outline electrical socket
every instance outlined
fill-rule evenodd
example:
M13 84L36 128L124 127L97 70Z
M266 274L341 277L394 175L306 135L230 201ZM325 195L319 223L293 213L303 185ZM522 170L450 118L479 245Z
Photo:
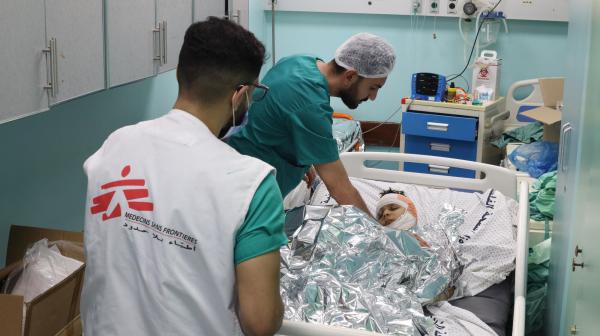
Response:
M458 0L448 0L447 14L456 15L458 14Z
M411 6L411 10L413 14L416 14L421 13L422 9L422 0L412 0Z
M439 0L430 0L429 2L429 6L428 10L430 14L438 14L439 12Z

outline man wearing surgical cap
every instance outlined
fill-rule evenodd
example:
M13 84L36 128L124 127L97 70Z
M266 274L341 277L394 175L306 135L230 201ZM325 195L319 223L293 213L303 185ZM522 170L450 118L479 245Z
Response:
M375 99L395 64L395 53L391 45L382 38L368 33L361 33L351 37L338 48L333 59L327 62L317 57L308 55L295 55L282 59L267 73L262 82L270 88L269 94L262 100L253 102L249 110L247 124L238 132L228 138L227 142L241 153L258 158L276 168L277 181L283 196L299 185L305 176L314 177L314 168L338 204L353 205L369 213L364 201L350 182L344 167L339 159L337 144L332 133L332 118L333 110L330 104L330 97L339 97L349 109L356 109L362 102Z

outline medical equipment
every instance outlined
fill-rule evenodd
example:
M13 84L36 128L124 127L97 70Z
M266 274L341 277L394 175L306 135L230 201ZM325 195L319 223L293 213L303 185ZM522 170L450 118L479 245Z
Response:
M402 15L410 16L414 15L415 6L419 7L418 16L451 17L456 17L463 12L464 1L452 0L412 0L400 1L378 0L301 0L277 0L275 5L277 11L308 12L342 13L365 14ZM504 0L503 5L498 8L512 19L523 20L568 22L568 0L525 1L521 0ZM265 10L271 11L271 0L263 1ZM434 3L439 10L438 12L432 7Z
M517 197L516 173L496 166L472 162L445 158L393 153L370 153L345 153L340 157L348 173L352 177L383 181L422 185L438 188L449 188L484 192L489 189L495 189L510 197ZM525 317L525 297L526 293L528 221L528 184L524 181L519 187L519 205L516 222L517 232L517 239L514 294L514 303L512 315L512 335L519 336L524 335ZM482 179L469 179L413 173L372 168L367 168L364 162L369 160L377 160L403 162L407 161L430 165L443 165L481 171L486 176ZM348 335L361 336L374 335L371 333L337 327L301 322L293 322L285 320L279 334L290 336L324 335L331 336Z
M446 78L442 75L430 73L416 73L412 75L412 90L411 99L441 102L444 97L446 86Z

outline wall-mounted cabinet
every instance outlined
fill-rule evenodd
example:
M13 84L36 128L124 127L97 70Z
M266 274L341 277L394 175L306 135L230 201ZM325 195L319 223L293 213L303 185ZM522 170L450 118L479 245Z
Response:
M159 73L174 69L176 67L179 51L182 44L185 31L192 22L192 0L130 0L126 1L114 0L106 0L107 4L107 35L109 86L113 87L155 75Z
M201 21L205 20L208 16L223 17L226 15L226 11L228 0L194 0L194 22Z
M1 43L0 56L0 123L9 121L47 110L49 106L99 90L105 87L103 21L102 0L87 0L83 1L71 0L2 0L2 7L0 11L0 39Z

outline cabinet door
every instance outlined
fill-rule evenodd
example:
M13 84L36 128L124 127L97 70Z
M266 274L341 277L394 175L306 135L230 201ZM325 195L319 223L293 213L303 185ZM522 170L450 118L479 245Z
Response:
M1 0L0 13L0 123L5 122L48 109L48 98L44 88L47 82L45 57L43 50L46 46L45 42L44 11L44 2L37 0Z
M209 16L221 17L221 18L225 16L226 4L228 0L194 0L194 21L201 21L205 20Z
M179 53L182 45L185 32L192 22L193 13L192 12L192 0L157 0L157 20L161 29L159 36L160 41L159 45L161 57L159 72L163 72L174 69L177 67Z
M229 7L231 20L236 22L245 28L249 30L249 0L231 0L231 6Z
M56 42L57 70L55 72L57 83L55 90L55 95L50 97L50 105L74 98L103 89L105 85L103 15L102 0L46 0L46 35L48 43L54 38Z
M156 43L159 35L155 32L155 0L106 0L106 12L109 86L115 86L152 76L156 73L158 62L156 58Z

